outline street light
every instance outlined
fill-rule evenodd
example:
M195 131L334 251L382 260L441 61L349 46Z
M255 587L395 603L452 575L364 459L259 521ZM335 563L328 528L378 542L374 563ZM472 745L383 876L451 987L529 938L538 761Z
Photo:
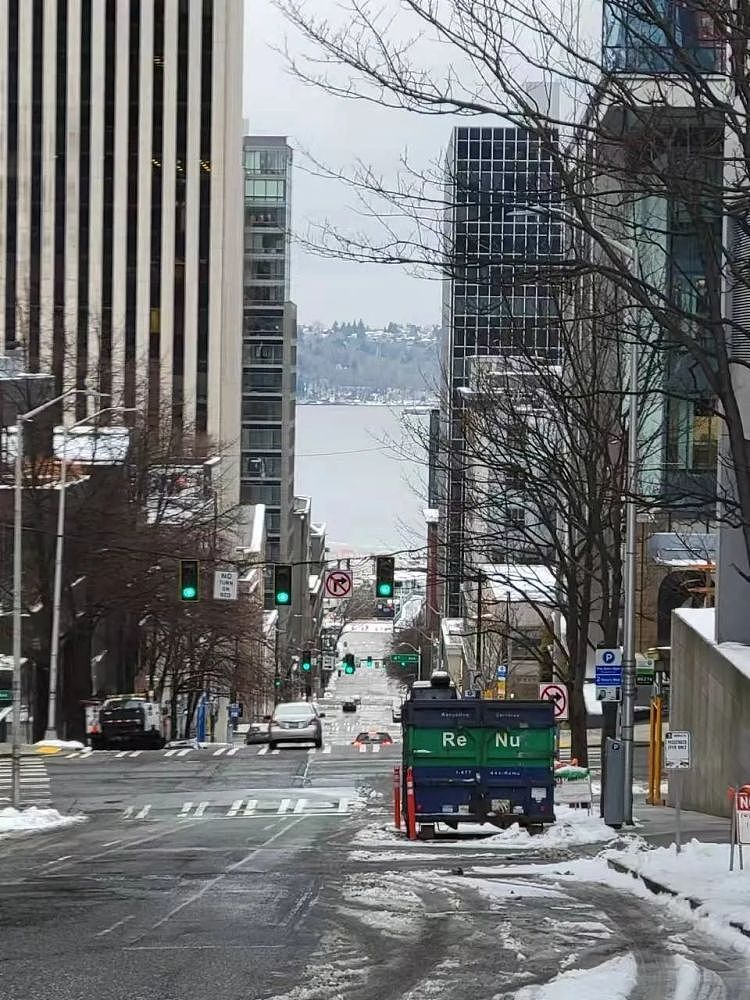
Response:
M14 547L13 570L13 710L12 714L13 734L11 763L12 803L14 809L20 806L20 713L21 683L22 580L22 500L23 496L24 424L32 420L40 413L74 394L97 396L101 395L93 390L70 388L59 395L25 413L16 415L16 446L14 484Z
M66 499L66 482L67 464L66 457L69 432L106 413L121 413L136 412L136 407L111 406L103 408L88 416L68 426L64 426L60 475L58 487L59 491L56 536L56 546L53 593L53 607L50 652L50 663L47 726L45 732L45 739L57 739L56 720L57 686L59 651L60 612Z
M636 688L635 634L637 509L636 496L638 485L638 443L639 387L638 383L639 349L638 338L634 333L629 358L628 385L629 402L628 411L628 437L625 512L626 516L623 575L624 596L623 621L622 698L620 720L620 738L623 745L623 822L632 825L633 787L634 723ZM610 236L606 236L607 242L624 257L630 260L633 273L638 280L640 271L635 221L633 225L634 243L630 246ZM571 226L580 227L580 220L558 206L515 205L515 210L555 216Z

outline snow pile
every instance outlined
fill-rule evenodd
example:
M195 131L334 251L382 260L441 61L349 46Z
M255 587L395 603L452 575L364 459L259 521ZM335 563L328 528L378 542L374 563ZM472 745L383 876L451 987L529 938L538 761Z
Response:
M572 969L562 973L549 983L539 986L524 987L515 994L515 1000L600 1000L605 997L609 1000L627 1000L637 981L637 965L631 953L610 960L592 969Z
M10 807L0 809L0 838L14 834L42 832L74 825L83 821L85 817L80 815L72 816L66 816L51 808L40 808L32 806L24 810L20 810Z
M539 850L554 848L565 848L589 844L604 843L623 837L620 833L607 826L600 817L566 805L558 805L555 810L557 821L544 829L542 834L530 834L525 828L515 824L504 830L498 831L490 824L461 824L456 831L438 824L437 839L429 842L430 848L439 847L455 848L457 839L462 849L484 850L488 849ZM362 829L352 838L358 845L381 846L391 846L395 840L403 847L425 847L425 841L406 841L404 831L398 832L391 823Z
M729 872L729 844L706 843L691 840L678 855L674 846L643 850L608 851L605 856L621 863L640 874L681 895L702 902L696 911L701 916L712 917L722 924L738 923L750 930L750 867L740 871L738 856L735 850L735 871Z
M47 748L59 750L66 750L77 751L85 749L84 744L78 741L72 740L69 741L56 739L43 739L34 744L35 747L42 749Z

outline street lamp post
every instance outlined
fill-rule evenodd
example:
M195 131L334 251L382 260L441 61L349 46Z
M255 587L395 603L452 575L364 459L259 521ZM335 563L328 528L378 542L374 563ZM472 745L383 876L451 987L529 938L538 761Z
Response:
M12 806L17 809L20 805L20 748L21 652L22 622L22 520L23 498L24 425L45 410L74 394L95 395L91 390L71 388L52 399L16 417L16 445L14 487L14 547L13 570L13 678L12 686L13 702L12 722L13 732L11 767L11 786Z
M60 476L58 485L59 491L57 519L53 595L53 606L50 651L50 663L47 726L45 732L45 739L57 739L56 719L57 691L62 576L67 480L67 466L66 455L69 432L106 413L115 413L137 412L135 407L112 406L103 408L69 426L64 427Z

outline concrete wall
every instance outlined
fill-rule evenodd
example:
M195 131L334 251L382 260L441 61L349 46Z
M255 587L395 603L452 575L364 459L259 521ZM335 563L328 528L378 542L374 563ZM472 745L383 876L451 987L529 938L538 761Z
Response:
M721 815L729 815L727 787L750 782L750 676L750 648L733 643L718 645L713 641L714 609L677 609L672 618L670 729L691 731L693 746L693 768L681 775L683 808ZM670 787L670 802L673 798L673 787Z

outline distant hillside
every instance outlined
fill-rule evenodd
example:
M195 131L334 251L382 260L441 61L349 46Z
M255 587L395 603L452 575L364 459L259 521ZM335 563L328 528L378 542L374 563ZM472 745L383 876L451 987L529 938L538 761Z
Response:
M328 329L319 325L298 328L297 396L298 402L385 402L420 401L436 398L439 378L439 327L421 327L391 323L384 329L370 329L361 321L336 323Z

